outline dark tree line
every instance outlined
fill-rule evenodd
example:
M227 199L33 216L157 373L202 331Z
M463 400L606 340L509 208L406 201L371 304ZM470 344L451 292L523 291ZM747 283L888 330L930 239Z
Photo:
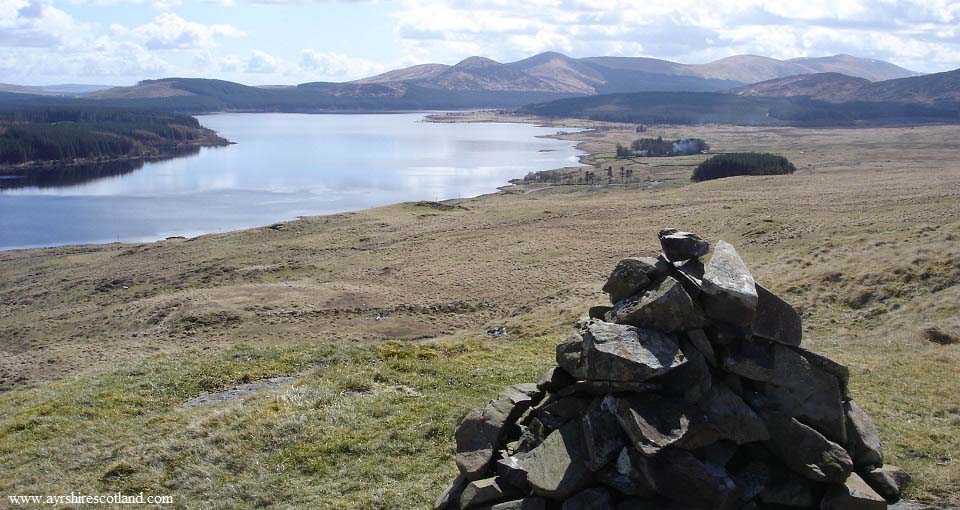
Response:
M227 142L211 131L202 127L195 118L187 115L140 111L88 108L19 107L0 111L0 164L11 165L33 162L71 162L75 160L97 160L130 157L156 156L178 146L197 144L222 144Z
M716 155L708 159L696 167L691 178L695 182L741 175L780 175L793 173L796 169L791 162L782 156L766 153L747 152L749 153L733 153Z

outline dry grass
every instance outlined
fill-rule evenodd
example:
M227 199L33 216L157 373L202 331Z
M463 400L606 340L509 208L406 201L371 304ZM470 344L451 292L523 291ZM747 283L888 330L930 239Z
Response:
M855 398L876 418L890 460L917 475L909 496L932 502L960 505L960 344L940 345L924 338L924 330L957 331L960 302L960 168L954 159L960 133L952 127L852 130L823 130L700 127L660 128L646 135L702 137L718 150L762 150L787 155L801 170L793 176L724 179L693 185L684 182L690 168L646 161L653 189L563 187L525 194L503 194L458 201L455 209L406 204L341 215L303 219L268 228L147 244L75 247L0 253L0 374L8 391L0 396L3 490L148 488L208 502L197 507L314 506L325 508L423 508L451 474L452 425L469 406L491 398L500 385L531 379L552 357L552 345L586 307L603 301L598 288L614 263L623 256L656 252L655 231L673 225L736 244L760 282L797 306L805 318L805 344L852 367ZM205 391L263 377L303 373L300 383L240 405L181 411L176 404ZM590 133L584 146L601 165L616 143L634 139L633 130L615 129ZM503 324L510 333L505 342L484 332ZM53 461L52 451L65 452L67 461Z

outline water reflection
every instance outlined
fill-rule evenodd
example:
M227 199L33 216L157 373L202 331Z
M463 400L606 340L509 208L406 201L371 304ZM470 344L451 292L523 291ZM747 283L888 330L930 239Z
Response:
M101 179L126 175L143 168L145 164L199 154L201 147L188 147L177 150L174 154L162 158L138 159L53 167L31 167L15 170L0 170L0 190L11 190L19 188L53 189L66 188L85 184Z
M220 114L200 117L202 123L238 145L200 149L188 157L156 161L68 168L0 182L0 249L82 243L153 240L175 235L187 236L264 225L301 216L350 211L399 202L466 197L488 193L529 172L577 164L579 153L572 142L543 138L557 130L517 124L437 124L420 122L424 114L318 115L276 114Z

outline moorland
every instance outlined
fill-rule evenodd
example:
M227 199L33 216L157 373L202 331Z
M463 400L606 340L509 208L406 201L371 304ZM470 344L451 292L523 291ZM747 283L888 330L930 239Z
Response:
M805 345L851 367L851 394L876 420L889 460L915 475L907 497L932 503L960 505L960 342L960 242L960 169L954 156L960 132L949 126L819 129L787 127L657 126L642 136L704 139L713 152L769 152L786 156L798 169L791 175L729 178L691 184L691 170L709 155L616 159L616 144L629 145L637 136L634 125L557 118L538 121L592 130L558 136L581 141L586 166L556 170L558 183L522 180L496 194L442 202L408 203L338 215L305 218L256 229L150 243L79 246L0 252L0 379L0 493L59 493L78 487L175 495L179 507L427 508L453 474L453 427L469 408L485 403L501 386L534 378L553 362L554 348L588 306L604 302L600 287L617 259L657 253L656 231L672 225L735 244L760 283L791 302L803 315ZM196 396L278 376L294 377L293 382L216 405L184 405ZM614 165L631 169L629 182L582 185L577 176ZM445 120L537 121L486 113Z

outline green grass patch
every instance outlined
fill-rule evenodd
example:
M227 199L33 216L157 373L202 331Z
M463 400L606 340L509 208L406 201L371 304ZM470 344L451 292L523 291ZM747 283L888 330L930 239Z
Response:
M158 357L109 373L57 382L39 388L16 390L0 395L0 494L107 494L115 492L174 495L177 508L426 509L455 474L453 433L457 423L469 408L484 404L506 385L534 380L552 361L556 337L539 337L506 342L472 340L434 344L386 343L362 347L302 346L278 348L241 346L219 354L195 353ZM899 361L853 375L853 389L858 402L877 419L890 461L908 469L917 479L907 496L944 503L956 503L960 482L955 456L960 449L960 383L956 376L956 356L929 347L921 353L884 353L885 358ZM183 402L203 393L278 375L298 375L294 384L264 391L245 400L199 407L182 407Z

